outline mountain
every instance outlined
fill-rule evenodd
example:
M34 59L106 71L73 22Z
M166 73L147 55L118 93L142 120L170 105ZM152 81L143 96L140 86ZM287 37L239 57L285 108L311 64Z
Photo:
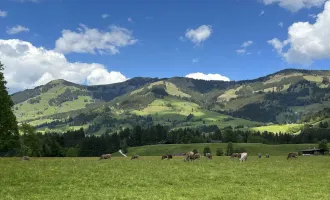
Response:
M42 130L65 130L69 128L85 128L89 134L99 134L137 125L147 126L158 123L174 128L187 127L197 127L201 128L218 126L220 128L231 126L238 128L253 128L271 123L276 124L300 124L317 121L315 115L330 107L330 71L320 70L308 70L286 69L267 76L252 80L226 82L222 81L207 81L178 77L158 79L137 77L121 83L95 86L85 86L76 84L63 80L56 80L42 86L16 93L11 96L15 104L14 110L19 122L28 122Z

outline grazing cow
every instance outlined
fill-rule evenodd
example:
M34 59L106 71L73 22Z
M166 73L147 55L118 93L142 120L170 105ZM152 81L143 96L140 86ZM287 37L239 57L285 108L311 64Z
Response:
M197 153L193 155L195 161L195 159L200 159L200 155L201 154Z
M133 155L131 158L131 160L136 159L140 158L139 157L139 155Z
M231 158L240 158L241 157L241 153L233 153L231 156Z
M162 159L162 160L167 158L168 159L172 159L173 156L170 154L165 154L167 155L163 155L161 159Z
M287 159L294 158L298 158L298 154L295 152L290 152L287 157Z
M262 157L261 153L258 153L258 158L261 158Z
M268 154L266 154L266 158L269 158L271 156Z
M240 162L247 161L248 154L245 152L243 153L241 153Z
M30 160L29 156L24 156L20 159L24 161L25 160L30 161Z
M205 156L206 157L209 159L212 159L212 157L211 153L206 153Z
M111 154L102 154L99 159L99 160L106 159L111 159Z
M195 152L192 151L188 152L184 154L185 156L184 161L186 162L187 161L194 160L194 153Z

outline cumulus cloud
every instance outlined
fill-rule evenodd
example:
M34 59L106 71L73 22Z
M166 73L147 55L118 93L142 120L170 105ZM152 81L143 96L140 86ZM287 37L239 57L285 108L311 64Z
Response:
M98 85L115 83L122 82L127 80L127 78L119 72L117 71L113 71L109 72L105 69L100 68L92 71L90 75L87 76L87 84L92 85Z
M104 19L108 18L110 16L107 14L103 14L100 16Z
M28 32L31 30L28 28L20 25L16 25L18 26L15 26L9 29L7 29L7 34L13 35L11 34L17 34L23 32Z
M198 72L196 73L191 73L185 76L185 77L194 79L205 80L212 80L225 81L229 81L231 80L227 77L223 76L219 74L206 74Z
M264 12L266 11L262 10L259 15L260 16L264 15L266 13Z
M80 24L79 32L75 32L70 30L62 30L62 36L56 42L55 51L66 54L71 52L82 53L91 53L95 55L96 51L101 54L107 53L110 54L119 54L119 48L135 44L137 41L133 36L131 31L127 30L127 29L116 26L110 26L110 32L106 32L93 28L92 30L83 24Z
M64 79L75 83L82 84L86 82L91 85L98 84L105 84L125 81L127 78L118 72L108 72L104 65L96 63L69 62L63 54L51 50L47 50L42 47L34 47L31 43L21 40L13 39L11 40L0 40L0 60L5 66L4 74L8 83L7 86L10 92L15 92L24 89L33 88L39 85L45 84L54 79Z
M325 59L330 58L330 30L329 26L330 22L330 1L327 1L324 7L324 11L318 15L315 23L311 24L308 22L297 22L291 25L288 30L288 39L282 41L277 38L272 39L267 42L272 45L279 55L285 59L289 63L294 63L298 64L309 65L315 60Z
M263 3L266 5L274 4L274 3L279 5L279 6L289 10L293 12L296 12L303 8L307 8L318 7L322 6L326 0L263 0Z
M0 10L0 17L6 17L7 16L7 12L5 11Z
M283 22L279 22L278 26L279 25L281 27L283 27L284 23L283 25Z
M201 26L195 29L188 29L185 34L185 37L190 40L197 45L198 45L210 37L212 33L212 27L209 25L201 25Z
M132 22L134 21L130 18L128 18L128 22Z

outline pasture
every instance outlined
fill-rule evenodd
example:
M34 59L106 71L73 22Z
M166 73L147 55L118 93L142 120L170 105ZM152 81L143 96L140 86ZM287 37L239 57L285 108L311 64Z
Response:
M22 161L18 158L0 158L0 199L50 199L54 200L61 199L154 199L259 199L276 199L297 199L301 200L318 199L330 199L330 191L328 187L330 182L330 173L328 169L330 157L326 156L302 156L297 159L287 160L285 156L271 156L268 160L264 157L259 159L255 156L250 156L245 164L228 157L218 157L214 156L212 160L208 160L204 157L192 162L183 162L183 157L176 157L172 160L161 160L161 157L142 156L137 160L130 160L130 158L116 157L109 160L99 160L95 158L31 158L31 161Z

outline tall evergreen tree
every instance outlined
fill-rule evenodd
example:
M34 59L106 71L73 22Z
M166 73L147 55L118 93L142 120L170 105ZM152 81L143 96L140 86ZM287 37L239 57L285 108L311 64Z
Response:
M19 136L18 127L15 115L13 113L12 108L14 104L9 95L6 86L6 81L5 81L3 72L4 68L0 61L0 155L13 155L13 154L18 152L20 145L19 140Z

